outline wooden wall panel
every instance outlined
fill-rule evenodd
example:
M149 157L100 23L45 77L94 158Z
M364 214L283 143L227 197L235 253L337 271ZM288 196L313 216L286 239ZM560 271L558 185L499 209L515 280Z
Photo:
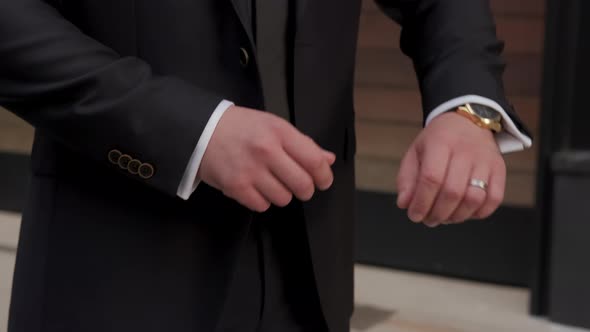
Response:
M11 113L0 107L0 153L7 152L29 154L31 150L33 139L34 130L31 126Z

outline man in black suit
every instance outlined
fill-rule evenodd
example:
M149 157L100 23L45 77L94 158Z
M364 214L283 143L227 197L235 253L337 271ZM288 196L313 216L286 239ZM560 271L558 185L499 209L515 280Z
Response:
M190 0L146 1L130 0L4 0L0 2L0 104L36 127L32 165L31 198L24 214L15 276L9 332L100 331L347 331L353 307L353 243L354 152L353 79L360 0ZM399 207L408 209L411 220L432 226L488 216L499 206L504 192L505 168L501 153L529 147L531 140L505 98L501 80L504 64L487 0L379 0L384 11L403 25L402 48L414 61L422 92L426 127L407 152L398 177Z

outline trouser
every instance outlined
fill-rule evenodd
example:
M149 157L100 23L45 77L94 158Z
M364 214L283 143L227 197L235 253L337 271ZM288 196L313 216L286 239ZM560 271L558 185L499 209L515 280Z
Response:
M321 309L313 272L306 232L301 210L298 205L292 204L285 208L271 208L268 212L257 215L254 219L245 244L241 250L232 284L230 286L228 297L218 325L218 332L321 332L328 331Z

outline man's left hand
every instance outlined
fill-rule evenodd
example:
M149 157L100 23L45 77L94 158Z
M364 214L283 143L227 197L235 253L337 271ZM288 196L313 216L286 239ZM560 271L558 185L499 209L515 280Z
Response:
M417 223L422 222L428 226L435 227L441 224L461 223L469 219L484 219L494 213L504 199L506 175L506 165L491 131L481 128L454 112L449 112L435 118L417 137L402 160L397 180L398 198L398 206L403 209L408 209L408 218ZM469 185L472 179L485 181L488 185L487 190Z

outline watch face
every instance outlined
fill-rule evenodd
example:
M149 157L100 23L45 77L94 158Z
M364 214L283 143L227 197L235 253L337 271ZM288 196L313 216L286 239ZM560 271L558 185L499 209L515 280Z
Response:
M482 118L497 121L501 120L501 114L495 110L486 106L481 105L477 104L470 104L471 108L472 108L473 112Z

